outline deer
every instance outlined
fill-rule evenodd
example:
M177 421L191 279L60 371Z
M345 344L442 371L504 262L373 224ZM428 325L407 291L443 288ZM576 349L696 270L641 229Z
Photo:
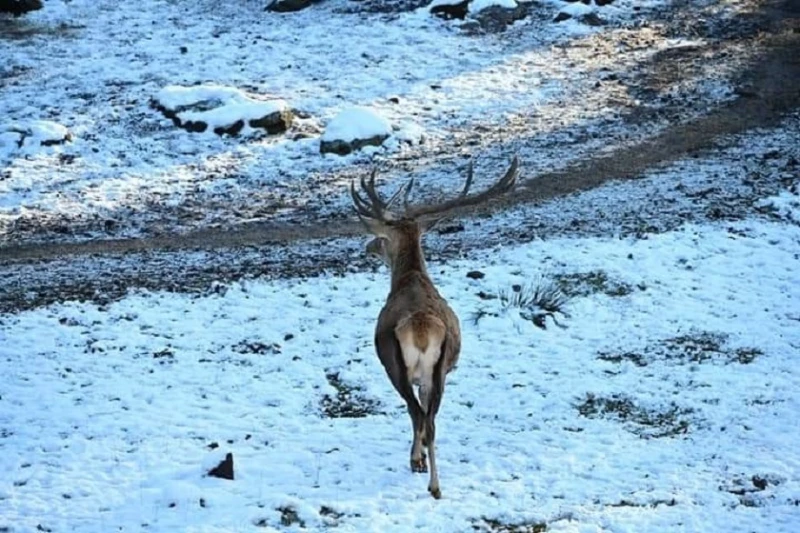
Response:
M390 291L378 317L374 335L375 351L392 384L405 402L412 424L413 435L410 456L410 468L413 473L430 473L428 491L436 500L442 498L436 461L435 442L436 431L435 420L442 400L446 377L458 364L461 348L461 331L458 317L438 291L428 273L421 242L423 234L456 209L481 204L512 189L519 177L519 159L514 156L509 167L501 178L481 193L469 195L473 179L473 163L469 163L464 187L456 197L433 205L410 206L409 201L414 182L413 176L386 201L375 190L376 168L368 178L360 177L358 192L354 179L350 187L353 208L361 222L374 237L367 245L367 252L380 258L388 267L391 273ZM403 210L395 208L402 194Z

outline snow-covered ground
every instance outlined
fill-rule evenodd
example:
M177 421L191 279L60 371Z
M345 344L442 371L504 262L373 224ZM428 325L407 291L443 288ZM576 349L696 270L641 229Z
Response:
M800 268L800 226L747 219L735 224L690 226L644 239L562 238L487 251L465 261L431 265L433 276L462 319L464 346L460 367L450 376L437 432L443 499L435 502L426 493L427 478L408 472L409 426L406 412L372 351L372 327L389 285L385 272L220 286L214 295L139 293L103 307L69 302L0 318L0 528L9 531L244 531L257 524L274 531L295 520L312 530L337 523L341 531L465 531L485 520L508 524L545 523L549 531L720 531L795 532L800 521L800 430L796 414L800 408ZM544 331L522 317L528 313L490 298L541 278L557 280L572 297L562 329L549 320ZM204 477L205 471L228 452L234 453L235 481ZM476 282L465 275L476 267L487 276Z
M406 412L372 350L372 327L389 285L386 271L219 284L203 295L135 291L118 301L99 305L68 301L0 317L0 472L0 531L170 531L315 530L334 526L343 531L470 531L473 527L504 531L631 531L795 532L800 521L800 422L800 375L795 364L800 353L800 200L796 170L796 116L773 130L742 135L734 146L702 159L679 162L639 182L613 184L533 210L519 208L478 225L474 220L458 238L508 243L472 248L464 259L430 263L434 278L461 318L465 342L460 366L449 378L437 434L444 499L435 502L426 494L427 477L408 472L409 427ZM681 206L661 220L655 211L645 218L657 227L614 233L614 216L649 195L671 206L669 191L683 191L691 205L720 187L731 190L784 183L782 192L759 199L753 210L736 201L719 203L742 214L715 222L681 223ZM524 213L556 228L555 213L595 221L599 230L520 244L485 236L500 228L513 228ZM564 315L545 320L546 330L528 320L537 310L506 305L516 286L551 281L572 297ZM204 476L227 453L234 454L234 481ZM484 273L482 280L466 277L473 269Z
M669 124L704 112L733 97L729 76L749 53L745 44L673 36L652 10L665 2L619 0L608 6L579 8L597 13L608 25L594 27L574 19L555 24L552 17L562 9L579 9L562 0L533 5L529 15L502 34L474 35L460 28L460 22L435 19L426 8L384 15L364 11L370 3L330 0L298 13L264 13L262 1L132 2L85 0L50 0L43 9L18 20L4 20L0 29L0 123L51 120L68 128L74 137L66 146L45 147L33 154L8 142L0 153L0 241L16 240L25 225L90 223L94 232L71 237L86 238L184 230L200 226L292 216L297 211L339 212L347 198L344 184L374 159L390 167L403 164L403 173L388 175L403 180L410 169L445 189L453 184L453 167L467 154L501 161L512 151L521 151L531 173L560 167L571 161L653 133ZM230 137L184 132L150 105L166 86L220 84L268 99L284 100L303 117L286 135ZM395 134L378 153L358 153L345 157L319 155L320 135L332 117L352 106L369 107L392 124ZM707 56L724 55L724 61L700 64L662 87L640 87L637 74L659 53L707 47ZM631 125L622 120L626 113L652 113L654 119ZM666 104L674 105L668 120L657 113ZM63 239L71 236L64 229L44 237ZM723 9L732 12L737 1Z
M686 532L796 533L800 528L800 189L797 112L775 127L720 140L721 147L642 172L641 180L615 183L538 205L517 205L494 217L459 220L462 230L427 236L430 274L461 318L464 339L460 365L449 377L436 435L443 499L434 501L426 491L427 477L409 472L410 422L372 349L373 326L390 283L384 267L369 268L353 237L226 250L156 251L0 263L0 295L25 302L0 315L0 532L221 532L335 529L339 531ZM14 239L19 221L110 219L120 235L152 232L151 222L169 230L274 216L320 199L334 212L345 206L348 179L378 161L388 182L419 174L434 193L459 181L466 154L475 156L481 188L494 164L519 151L526 177L652 134L669 120L623 125L623 113L656 110L660 97L699 103L670 117L677 122L731 97L728 74L746 53L735 40L708 48L735 60L698 65L645 102L630 73L660 53L707 45L702 39L673 38L644 14L663 3L617 0L610 8L546 1L502 35L475 35L422 9L378 15L365 3L330 0L295 14L264 13L263 2L50 0L43 10L0 25L0 243ZM182 131L150 106L165 87L202 85L233 87L234 104L281 100L300 113L285 135L228 137ZM355 107L392 125L392 138L382 148L343 157L319 154L320 137L335 116ZM528 288L550 284L570 297L564 313L535 325L536 307L513 304ZM709 16L740 10L747 0L699 2L692 9ZM605 17L609 25L596 28L572 19L556 25L551 20L559 10ZM205 475L228 453L233 455L235 480ZM248 264L265 264L255 280L218 281ZM301 278L307 264L328 260L328 274ZM139 290L152 275L177 292ZM187 278L196 275L196 287L217 276L209 291L190 294ZM193 216L178 223L162 213L172 206ZM268 198L281 198L284 211L257 207ZM105 297L89 292L124 280ZM68 133L66 145L35 146L41 140L60 140ZM78 290L58 292L71 275ZM74 301L59 294L97 299L93 303Z

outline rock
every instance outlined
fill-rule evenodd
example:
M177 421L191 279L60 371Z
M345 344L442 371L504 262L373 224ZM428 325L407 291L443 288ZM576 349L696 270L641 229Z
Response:
M615 1L613 0L595 0L595 4L602 7L603 6L612 4Z
M0 0L0 13L9 13L17 17L28 12L42 9L43 5L42 0Z
M293 114L291 110L287 109L282 109L271 114L255 119L249 120L249 126L253 128L260 128L264 129L271 134L276 134L285 131L291 125L293 118Z
M434 1L432 6L430 9L431 14L447 20L454 19L465 19L469 9L470 0L464 0L459 2L458 0L441 0L439 1Z
M19 150L23 150L27 152L36 151L37 148L64 144L73 140L71 132L64 126L55 122L43 120L35 120L30 122L12 123L5 125L0 125L0 155L13 153Z
M569 14L564 12L559 12L556 16L553 21L557 23L567 20L571 19L573 17Z
M223 479L234 480L234 466L232 453L227 453L224 460L220 462L217 466L208 471L208 476L215 477Z
M387 120L369 108L354 106L340 112L327 126L321 138L320 153L331 153L339 155L345 155L361 149L367 146L380 146L392 133L391 125Z
M606 25L606 21L595 13L588 13L580 17L580 22L589 26L594 26L594 27Z
M266 10L281 13L299 11L308 7L320 0L275 0L267 6Z
M367 146L380 146L390 136L386 135L376 135L371 137L362 139L356 139L349 141L338 140L326 141L321 141L320 148L320 153L331 153L339 155L346 155L359 150Z
M486 275L482 272L477 270L472 270L474 271L469 271L465 276L469 278L475 280L483 279Z
M284 132L291 126L294 116L284 101L260 99L235 88L215 85L192 86L194 87L169 86L161 90L151 103L152 107L158 110L177 125L191 132L204 132L210 129L219 135L229 135L233 136L256 129L263 129L269 134L276 134Z
M514 0L508 0L504 3L500 4L495 3L497 0L491 0L491 5L484 5L487 3L479 0L473 0L469 9L470 13L477 23L481 33L499 33L504 31L515 22L524 19L528 14L531 8L531 3L518 3Z

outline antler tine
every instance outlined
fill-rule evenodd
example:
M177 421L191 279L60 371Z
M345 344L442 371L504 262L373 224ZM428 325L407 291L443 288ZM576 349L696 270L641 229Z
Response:
M469 196L467 194L472 183L473 177L473 166L471 161L467 171L467 177L465 185L461 193L456 198L434 205L417 207L407 214L410 216L418 217L428 215L435 215L460 207L464 207L478 204L488 200L495 196L505 193L514 186L519 175L519 158L515 155L512 159L510 166L504 175L488 189L480 193Z
M365 181L363 175L361 179L361 184L369 199L372 203L374 205L382 211L386 209L387 205L380 197L375 190L375 181L377 173L377 168L373 168L368 181Z
M497 194L504 193L514 186L519 175L519 160L516 154L512 159L511 164L505 175L488 190L487 193Z
M404 204L404 210L406 214L410 213L409 201L411 192L415 182L413 176L408 182L405 188L404 199L403 198Z
M401 185L389 199L386 203L387 209L392 207L392 206L397 199L404 190L406 186L407 185Z
M355 182L351 182L350 191L354 209L360 218L365 217L375 219L381 218L380 214L376 208L360 196L360 195L355 189Z
M355 182L351 182L351 196L355 210L360 217L365 217L377 220L387 221L387 212L392 203L394 203L404 189L403 185L398 189L388 201L384 201L377 192L375 188L375 184L377 173L377 168L373 168L368 178L363 174L359 179L360 191L356 191L355 186ZM361 191L366 194L366 198L362 196Z
M462 198L466 197L473 180L474 160L470 159L467 171L467 176L464 188L458 197Z

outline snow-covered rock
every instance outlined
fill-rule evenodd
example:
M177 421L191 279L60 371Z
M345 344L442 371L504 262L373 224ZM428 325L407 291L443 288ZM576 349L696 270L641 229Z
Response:
M321 138L320 153L333 153L341 155L346 155L367 146L379 146L392 134L392 127L389 121L371 109L365 107L355 106L343 110L329 122Z
M168 86L159 91L152 103L154 107L160 111L180 127L193 132L204 132L210 129L220 135L226 134L235 135L255 129L262 129L271 134L281 133L290 127L294 115L284 100L264 100L256 98L236 88L218 85L208 84L197 86Z
M528 12L527 4L522 4L515 0L433 0L428 6L429 11L435 16L446 19L471 19L470 21L462 25L461 28L468 31L476 31L480 33L492 33L501 32L516 21L525 18Z
M517 21L524 19L528 15L530 8L530 2L518 2L515 0L473 0L469 5L469 17L476 22L482 33L497 33L502 32Z
M466 16L469 10L469 0L434 0L429 4L428 8L433 15L445 19L458 19L463 20Z
M27 122L12 123L5 125L0 125L0 155L7 155L22 150L29 152L43 146L51 146L65 143L72 140L72 135L66 127L58 123L45 120L36 120Z
M41 0L0 0L0 13L10 13L15 16L19 16L30 11L38 10L43 7Z

